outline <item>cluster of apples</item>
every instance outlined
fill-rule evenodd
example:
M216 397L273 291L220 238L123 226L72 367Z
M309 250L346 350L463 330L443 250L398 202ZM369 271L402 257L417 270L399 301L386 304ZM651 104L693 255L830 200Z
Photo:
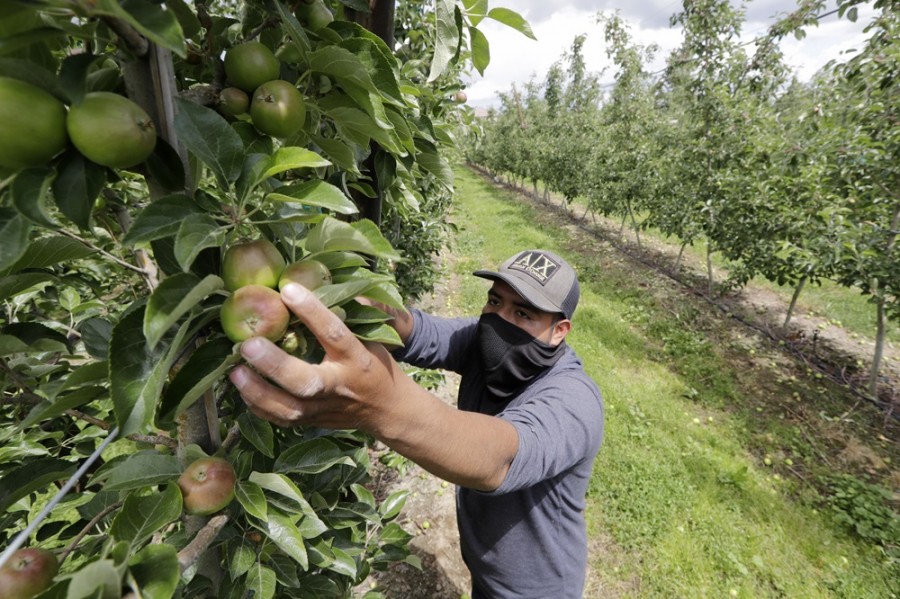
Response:
M220 318L224 332L229 339L237 343L254 336L262 336L274 342L280 341L287 331L290 315L278 291L292 281L312 290L332 282L330 270L321 262L311 259L304 259L289 265L271 242L263 239L235 244L228 248L223 257L222 276L226 290L233 292L221 307Z

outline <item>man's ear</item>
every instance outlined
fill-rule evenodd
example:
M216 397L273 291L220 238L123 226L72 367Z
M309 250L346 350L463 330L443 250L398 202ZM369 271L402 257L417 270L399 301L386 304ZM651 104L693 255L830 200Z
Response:
M561 319L554 325L550 343L551 346L559 345L565 338L571 329L572 325L571 321L567 319Z

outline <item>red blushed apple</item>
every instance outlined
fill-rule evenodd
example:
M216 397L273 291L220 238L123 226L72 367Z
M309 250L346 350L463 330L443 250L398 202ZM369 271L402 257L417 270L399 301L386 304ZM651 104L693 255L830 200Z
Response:
M224 509L234 498L235 494L236 474L230 463L225 459L213 457L199 458L190 464L176 482L182 491L184 510L186 514L206 516Z
M248 285L260 285L274 289L285 266L285 261L274 244L264 238L253 241L235 244L227 249L222 259L222 277L227 290L232 291Z
M279 293L273 289L259 285L247 285L236 290L222 304L220 318L224 332L231 341L238 343L255 336L262 336L276 343L285 334L290 318L290 313L282 301Z
M59 567L58 560L52 552L39 548L25 548L15 552L0 570L0 598L7 599L30 599L50 587Z
M298 283L309 290L314 290L322 286L332 282L332 277L328 268L322 263L315 260L309 259L293 263L284 269L278 282L278 288L282 289L290 282Z

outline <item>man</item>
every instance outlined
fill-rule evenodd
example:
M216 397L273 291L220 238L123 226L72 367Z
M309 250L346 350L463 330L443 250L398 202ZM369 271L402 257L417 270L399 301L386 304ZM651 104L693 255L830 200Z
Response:
M529 249L506 260L497 271L476 271L475 275L493 281L480 319L443 319L415 310L391 310L393 325L405 345L391 355L381 344L361 344L338 318L300 286L287 286L282 293L283 300L317 337L327 353L321 364L311 365L290 356L265 339L246 340L241 351L246 361L276 385L272 385L246 365L235 368L230 376L253 413L285 426L308 424L329 428L355 428L365 430L435 475L458 485L457 514L463 557L472 574L473 599L527 598L580 599L585 577L587 546L583 510L592 464L603 437L603 408L601 394L565 341L579 297L576 272L555 253ZM394 358L423 367L453 370L461 374L458 411L420 387L402 372Z

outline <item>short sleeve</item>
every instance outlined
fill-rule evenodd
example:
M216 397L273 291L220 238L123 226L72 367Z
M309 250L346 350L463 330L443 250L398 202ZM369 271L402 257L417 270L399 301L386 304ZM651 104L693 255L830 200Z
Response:
M529 395L497 415L514 425L519 435L519 447L504 481L492 494L502 494L521 489L555 477L586 460L593 460L602 442L604 428L602 399L599 390L588 378L576 376L558 376L529 390Z

